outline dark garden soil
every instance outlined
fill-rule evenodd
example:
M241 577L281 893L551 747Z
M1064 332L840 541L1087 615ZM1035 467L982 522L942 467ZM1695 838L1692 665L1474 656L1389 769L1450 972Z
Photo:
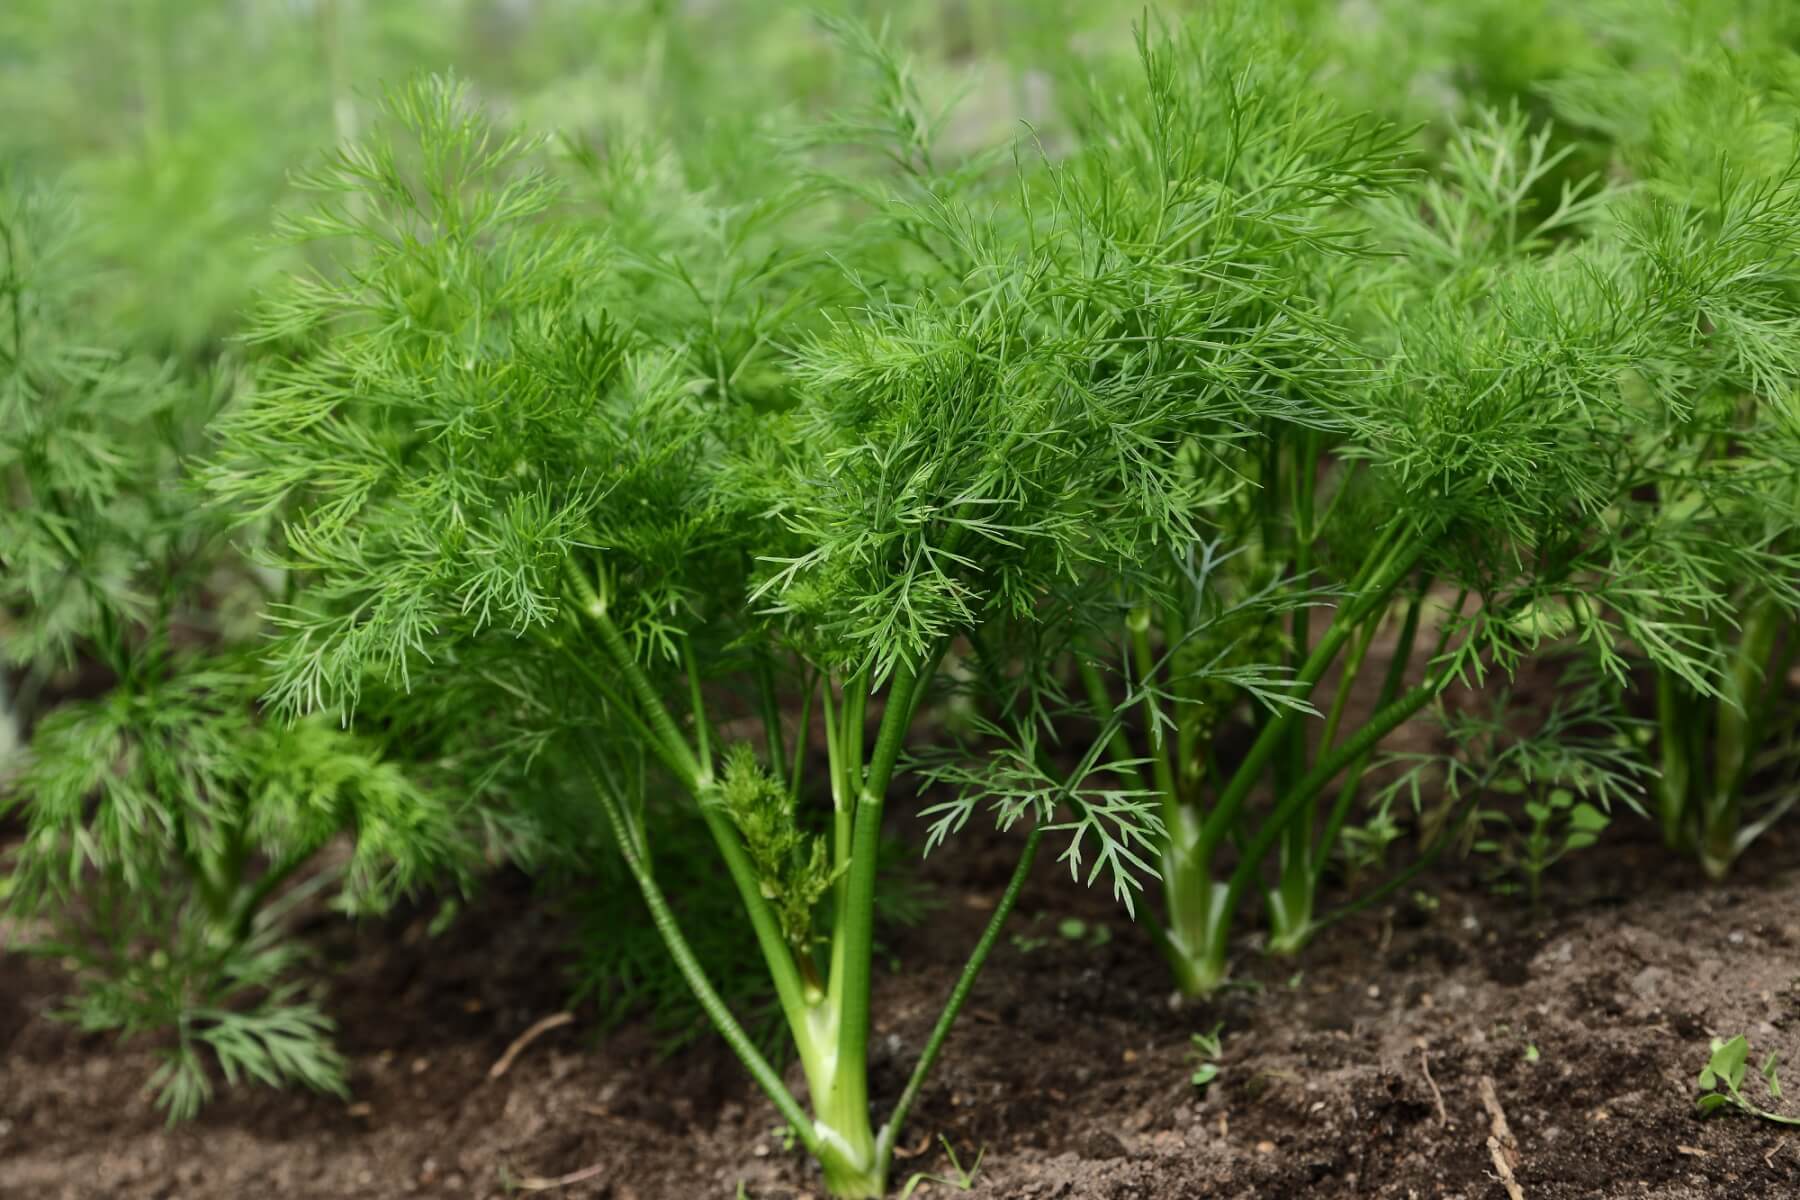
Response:
M967 1161L986 1150L972 1196L1065 1198L1262 1197L1501 1198L1478 1081L1487 1075L1518 1142L1516 1179L1527 1198L1800 1196L1800 1131L1738 1117L1697 1118L1692 1085L1712 1034L1747 1033L1755 1050L1800 1060L1800 851L1792 829L1758 848L1729 886L1711 889L1620 821L1625 836L1569 862L1536 921L1456 870L1436 873L1431 896L1361 913L1296 961L1268 961L1245 949L1239 975L1252 986L1178 1008L1144 939L1107 901L1042 863L984 977L912 1122L896 1181L948 1170L940 1135ZM333 971L328 1001L354 1065L351 1101L249 1088L213 1105L192 1126L167 1131L137 1091L154 1060L45 1018L61 987L55 964L0 957L0 1196L41 1198L493 1197L574 1175L546 1195L617 1200L818 1196L811 1168L784 1147L773 1113L713 1039L664 1059L642 1026L598 1038L581 1018L532 1042L498 1080L488 1070L527 1026L564 1005L563 931L520 881L503 879L447 934L427 937L428 913L360 929L323 923L314 936ZM1004 843L967 838L925 865L947 903L892 945L911 973L879 981L873 1088L888 1103L1007 873ZM1190 1034L1224 1023L1222 1075L1203 1095L1191 1086ZM1079 940L1062 929L1071 916L1088 923ZM914 1195L954 1194L935 1182Z

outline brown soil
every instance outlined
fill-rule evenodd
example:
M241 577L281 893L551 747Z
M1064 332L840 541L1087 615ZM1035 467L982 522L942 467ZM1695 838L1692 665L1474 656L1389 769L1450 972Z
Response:
M1434 880L1435 907L1405 901L1339 926L1296 962L1271 962L1245 950L1240 976L1255 986L1178 1008L1143 937L1106 901L1045 862L1023 898L1013 940L1000 946L914 1115L896 1180L949 1170L940 1135L967 1161L986 1150L972 1197L1108 1198L1219 1197L1499 1198L1477 1080L1489 1074L1520 1145L1517 1179L1527 1197L1785 1197L1800 1194L1800 1133L1741 1117L1697 1118L1692 1083L1712 1034L1748 1033L1755 1051L1800 1054L1800 874L1793 831L1760 845L1730 886L1712 890L1621 822L1628 836L1566 863L1545 915L1534 921L1453 871ZM434 940L422 914L360 929L326 925L316 936L333 972L329 1000L353 1063L353 1102L247 1088L213 1104L194 1125L167 1131L138 1092L152 1057L46 1019L61 985L55 965L5 955L0 968L0 1197L67 1198L505 1196L510 1185L595 1170L547 1194L574 1200L818 1196L815 1174L783 1145L775 1116L714 1039L664 1060L643 1027L596 1039L578 1023L544 1035L497 1081L486 1072L523 1028L563 1005L562 931L521 882L502 880L465 920ZM889 1102L1007 871L1005 842L969 837L926 864L947 904L892 947L909 972L879 980L873 1082L879 1104ZM1224 1022L1223 1075L1202 1095L1190 1085L1189 1035ZM1069 916L1108 926L1105 945L1058 932ZM915 1195L953 1194L935 1183Z

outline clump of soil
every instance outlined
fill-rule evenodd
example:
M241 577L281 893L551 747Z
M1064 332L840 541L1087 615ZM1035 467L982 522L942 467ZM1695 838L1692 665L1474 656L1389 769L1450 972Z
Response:
M1295 960L1267 960L1244 948L1240 988L1205 1003L1175 1005L1147 940L1109 902L1045 864L1024 894L1011 940L999 947L916 1110L896 1175L950 1173L940 1136L967 1162L986 1150L971 1197L1126 1200L1174 1197L1501 1199L1478 1082L1488 1076L1519 1145L1516 1179L1526 1197L1789 1197L1800 1194L1800 1132L1738 1117L1699 1119L1691 1101L1710 1035L1747 1034L1756 1052L1800 1056L1800 882L1792 830L1763 841L1730 885L1714 889L1659 849L1624 838L1564 862L1537 919L1454 873L1432 880L1432 894L1359 915ZM547 1194L570 1200L684 1200L707 1196L786 1200L821 1194L811 1167L784 1145L777 1117L714 1038L666 1059L642 1025L597 1038L583 1015L533 1042L498 1080L487 1072L524 1028L565 1005L564 930L518 879L500 879L464 921L433 939L425 912L360 929L330 924L314 935L332 968L328 1001L353 1064L353 1101L245 1088L211 1105L193 1125L167 1130L138 1091L153 1058L47 1019L63 982L53 963L0 958L0 1196L146 1198L502 1197L519 1185L566 1179ZM946 903L891 947L908 972L878 980L873 1090L889 1104L1006 875L1013 845L975 836L941 850L924 867ZM1191 1086L1190 1035L1223 1024L1220 1078L1202 1092ZM954 1194L931 1183L915 1195Z

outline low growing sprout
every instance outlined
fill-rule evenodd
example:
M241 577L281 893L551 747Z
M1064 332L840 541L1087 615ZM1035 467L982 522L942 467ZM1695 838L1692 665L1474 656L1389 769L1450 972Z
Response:
M1578 798L1565 787L1554 787L1521 801L1523 821L1505 808L1486 808L1475 814L1483 834L1474 844L1474 851L1494 856L1499 876L1515 875L1523 879L1527 897L1534 912L1541 905L1543 875L1567 854L1593 845L1611 822L1607 813L1592 803ZM1523 794L1526 789L1520 780L1498 780L1492 790L1501 798Z
M320 896L349 911L380 911L398 894L467 862L473 850L458 809L389 762L376 742L316 718L291 726L258 717L251 671L176 659L164 664L141 662L135 675L97 700L62 703L35 730L22 771L0 797L0 813L15 807L24 815L25 837L12 856L13 886L4 903L15 915L40 918L48 932L24 948L73 965L77 992L63 1014L85 1031L149 1036L163 1059L148 1084L171 1121L192 1117L215 1090L215 1080L296 1083L343 1096L346 1065L332 1045L333 1022L311 994L303 949L284 935L284 916ZM348 862L320 869L321 851L346 833L355 839Z
M923 1172L916 1173L910 1177L900 1193L900 1200L908 1200L923 1187L929 1184L939 1184L959 1192L967 1192L972 1189L986 1152L986 1147L981 1147L969 1167L963 1168L953 1147L946 1136L940 1135L939 1140L950 1163L952 1172L948 1175L935 1175Z
M1800 1116L1789 1115L1763 1108L1743 1094L1742 1089L1748 1074L1750 1050L1746 1037L1740 1034L1728 1039L1714 1038L1711 1043L1710 1058L1697 1079L1697 1086L1703 1094L1695 1102L1702 1114L1713 1114L1728 1108L1780 1124L1800 1126ZM1778 1075L1778 1055L1771 1051L1758 1069L1771 1099L1778 1102L1783 1098Z
M1223 1054L1221 1030L1223 1024L1216 1024L1210 1032L1203 1034L1197 1032L1191 1035L1192 1047L1188 1056L1195 1066L1190 1077L1190 1084L1197 1089L1204 1089L1219 1077L1221 1070L1219 1062Z

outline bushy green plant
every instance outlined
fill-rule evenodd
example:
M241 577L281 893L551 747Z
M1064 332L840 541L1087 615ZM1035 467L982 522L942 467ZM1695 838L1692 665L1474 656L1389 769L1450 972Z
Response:
M1048 830L1066 831L1071 864L1092 861L1129 895L1135 846L1155 837L1154 813L1093 753L1070 775L1033 752L1035 707L990 721L998 762L1023 774L1000 802L1000 824L1029 826L1017 870L888 1123L873 1127L865 1074L881 820L905 741L957 636L1059 637L1088 591L1178 532L1185 474L1153 432L1174 413L1165 396L1140 390L1128 351L1115 371L1090 361L1079 327L1055 334L1056 296L1040 292L973 206L913 198L973 178L937 175L903 81L894 129L915 151L884 209L913 240L902 256L961 257L1013 296L885 292L870 275L895 266L890 244L846 244L840 267L783 243L787 204L725 207L651 188L606 187L614 205L638 195L679 206L664 227L694 232L653 256L632 253L564 210L530 143L494 132L453 85L430 81L394 94L390 133L343 149L308 181L324 198L293 230L346 245L335 273L297 279L267 305L256 336L279 350L254 401L228 416L210 486L245 515L278 514L286 532L280 560L301 582L273 651L275 701L294 712L386 701L388 721L451 701L495 752L555 757L584 773L671 954L716 1025L844 1196L881 1193L897 1132ZM807 1114L720 1000L664 897L645 809L675 803L706 829L741 898L810 1088ZM725 742L715 731L731 690L754 697L765 727L757 745ZM829 753L826 779L810 779L802 749L817 722ZM861 48L887 80L906 76L877 40ZM793 754L779 696L803 701ZM855 307L818 305L845 292Z
M1488 114L1453 132L1436 165L1401 187L1358 175L1338 195L1314 184L1306 193L1319 235L1291 262L1257 277L1287 328L1319 328L1309 360L1272 363L1257 378L1287 403L1218 458L1241 498L1195 515L1215 522L1237 557L1201 556L1184 570L1195 598L1183 608L1139 602L1111 652L1143 702L1155 792L1177 799L1163 819L1173 834L1162 872L1171 907L1160 938L1186 991L1206 990L1222 980L1234 913L1272 858L1277 879L1264 895L1271 949L1292 952L1309 938L1318 891L1377 741L1459 679L1481 683L1566 638L1583 643L1616 679L1644 658L1672 685L1709 698L1733 691L1732 652L1708 631L1736 623L1745 587L1785 602L1795 573L1780 531L1791 529L1792 466L1776 422L1759 425L1758 451L1678 471L1691 502L1645 499L1670 483L1669 432L1735 396L1792 396L1794 295L1784 280L1797 215L1786 181L1746 174L1727 157L1717 179L1723 221L1659 191L1577 179L1546 189L1572 151L1517 112ZM1193 166L1216 194L1268 197L1275 189L1252 151L1276 156L1296 127L1286 123L1222 161L1245 180ZM1276 668L1237 690L1183 686L1184 662L1224 655L1272 660ZM1373 713L1345 721L1369 647L1392 613L1398 628ZM1182 144L1234 146L1256 112L1296 113L1223 99L1196 111L1216 114L1217 134ZM1232 765L1206 742L1245 697L1254 700L1251 749ZM1770 645L1752 644L1744 670L1764 681ZM1248 802L1266 781L1275 800L1259 825ZM1113 689L1090 677L1095 713L1110 711ZM1216 858L1234 856L1229 882L1212 878ZM1254 71L1214 74L1240 88ZM1314 608L1332 610L1323 633L1315 633ZM1326 717L1315 743L1307 709ZM1299 82L1277 82L1273 94L1295 95Z
M337 878L336 901L355 912L376 909L426 875L453 865L464 844L452 808L383 759L378 747L318 719L291 726L257 720L253 676L227 665L166 660L137 662L132 675L99 700L65 703L43 719L31 739L27 761L4 800L22 809L26 836L12 856L7 908L15 918L43 920L50 931L27 948L74 964L79 991L66 1014L85 1030L161 1035L163 1064L149 1082L172 1121L191 1116L212 1093L214 1066L228 1081L291 1082L343 1094L343 1062L331 1046L332 1021L306 993L299 947L281 937L280 915ZM354 854L298 887L284 889L345 829L355 833Z
M1643 252L1656 260L1664 287L1686 298L1697 316L1678 341L1695 381L1688 402L1645 431L1635 451L1652 477L1659 509L1682 523L1687 537L1721 546L1718 587L1729 603L1697 623L1697 635L1723 665L1716 690L1704 689L1661 667L1652 666L1659 727L1660 819L1667 844L1693 853L1711 878L1721 878L1744 850L1800 798L1800 708L1786 678L1800 644L1800 420L1793 381L1800 354L1796 230L1800 215L1800 142L1794 135L1800 65L1791 10L1755 12L1756 49L1743 55L1682 24L1637 31L1638 55L1660 64L1655 72L1596 69L1555 92L1560 105L1612 136L1617 161L1653 196L1654 215L1635 232ZM1653 81L1670 96L1653 104L1643 89Z
M367 738L316 719L291 727L259 717L255 665L233 646L255 632L264 579L228 550L221 517L204 509L184 475L205 423L233 389L231 368L187 373L92 329L88 302L105 277L85 258L64 202L42 187L5 179L0 197L0 480L10 501L0 513L0 662L42 692L72 663L86 663L100 678L100 696L61 702L36 720L21 756L0 781L0 816L18 815L24 836L5 852L5 912L29 931L24 947L74 964L78 992L66 1013L84 1029L156 1035L165 1061L150 1082L172 1120L192 1115L223 1077L342 1090L342 1062L330 1045L331 1022L305 990L298 947L282 938L280 913L339 876L338 901L366 910L468 854L457 806L407 777ZM355 835L349 860L286 889L344 831Z
M339 1087L341 1066L282 913L324 895L357 911L498 854L580 887L601 924L650 920L576 961L609 1018L642 1003L678 1038L703 1011L843 1196L883 1194L900 1131L1048 835L1079 880L1104 884L1148 925L1184 992L1218 988L1256 900L1270 951L1294 954L1334 918L1401 888L1477 828L1528 886L1638 794L1630 689L1655 680L1663 830L1716 875L1800 795L1789 676L1800 597L1800 305L1792 12L1764 3L1218 4L1134 31L1097 5L1007 36L1028 12L1012 2L912 9L881 30L751 3L700 18L683 6L447 5L144 5L55 70L80 21L31 0L0 15L18 65L0 95L40 94L45 121L0 132L0 656L45 695L78 663L101 694L28 715L32 746L5 800L23 824L5 903L80 968L85 1025L170 1032L162 1101L190 1113L218 1075ZM886 809L918 790L928 851L982 815L1021 835L1015 871L896 1097L869 1094L876 918L890 877ZM1585 655L1591 679L1543 705L1466 700L1549 653ZM1386 754L1389 734L1428 717L1443 725L1447 754ZM1033 74L967 80L969 103L945 104L963 65L1026 56ZM377 85L450 57L475 81ZM241 62L215 54L244 17L260 32ZM607 31L592 67L571 67L563 47ZM786 1086L771 1039L792 1048L806 1090ZM1353 894L1328 914L1320 896L1340 874ZM277 208L280 246L252 240ZM196 260L183 306L162 300ZM328 153L289 179L303 143ZM1412 825L1413 862L1385 862ZM497 29L509 54L467 52ZM240 340L236 305L262 292ZM60 174L68 195L23 185Z
M1640 234L1705 313L1688 343L1691 356L1747 354L1748 374L1698 383L1688 404L1645 428L1637 451L1664 507L1737 551L1717 583L1728 603L1693 624L1710 657L1729 664L1712 690L1652 662L1650 700L1659 714L1660 818L1668 845L1692 852L1715 879L1799 797L1793 736L1797 713L1785 676L1795 654L1795 460L1793 400L1778 374L1791 350L1791 246L1785 226L1796 146L1793 134L1800 30L1792 5L1734 0L1587 1L1571 5L1469 4L1440 12L1385 5L1372 23L1337 22L1338 53L1360 64L1373 54L1410 65L1413 99L1436 84L1458 98L1451 109L1487 98L1526 104L1556 120L1566 160L1599 170L1664 204L1659 230ZM1748 267L1760 277L1742 284L1720 327L1712 315L1721 301L1711 285ZM1523 54L1508 31L1528 31L1534 50ZM1718 235L1716 246L1689 242L1696 227ZM1352 86L1367 73L1350 68L1333 79ZM1432 120L1430 109L1402 106L1399 111Z

